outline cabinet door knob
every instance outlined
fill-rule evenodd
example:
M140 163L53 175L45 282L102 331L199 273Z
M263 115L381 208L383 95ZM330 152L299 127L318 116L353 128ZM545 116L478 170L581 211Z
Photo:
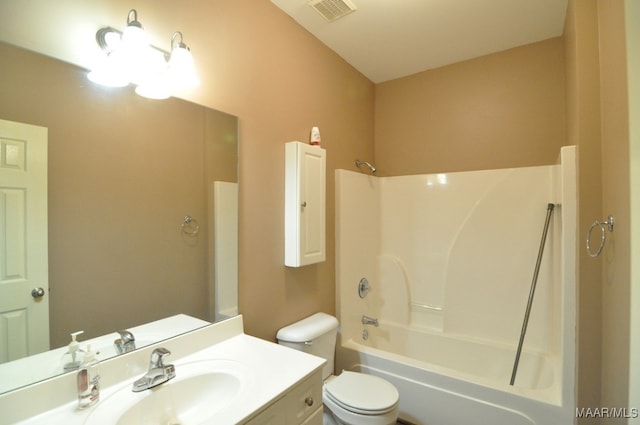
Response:
M301 205L303 208L307 206L307 202L305 201L303 201Z
M314 401L312 397L308 397L306 398L305 399L305 404L310 407L314 404Z

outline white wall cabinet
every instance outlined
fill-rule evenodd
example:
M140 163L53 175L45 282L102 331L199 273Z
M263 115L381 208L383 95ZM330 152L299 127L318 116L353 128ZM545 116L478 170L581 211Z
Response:
M298 142L288 142L285 146L285 266L297 267L325 261L326 251L325 247L326 183L326 151L320 147Z

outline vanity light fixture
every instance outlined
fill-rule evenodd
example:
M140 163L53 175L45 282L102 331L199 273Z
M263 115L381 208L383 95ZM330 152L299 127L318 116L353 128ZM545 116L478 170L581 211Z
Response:
M175 32L171 39L171 53L149 44L146 33L137 18L137 10L131 9L127 17L127 27L123 32L111 27L101 28L96 34L96 40L103 53L99 62L88 75L90 80L99 84L114 87L121 87L131 84L137 85L135 92L142 96L155 99L162 99L167 98L177 89L198 86L199 82L190 50L183 40L182 32Z

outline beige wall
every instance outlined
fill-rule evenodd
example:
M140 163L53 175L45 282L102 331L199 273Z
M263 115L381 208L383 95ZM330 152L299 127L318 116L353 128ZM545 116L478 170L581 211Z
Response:
M276 329L317 311L335 313L334 208L334 168L353 168L354 159L373 157L373 84L268 1L243 1L231 0L223 2L224 8L216 12L214 27L221 26L215 44L235 46L229 56L214 52L220 62L214 79L225 83L220 92L211 93L220 109L236 114L240 119L240 310L245 318L245 328L248 333L268 339L275 339ZM284 267L284 143L293 140L307 141L312 125L320 126L322 146L327 149L327 262L295 269Z
M130 8L136 8L140 20L149 32L154 44L161 46L172 31L181 30L193 52L203 83L198 90L183 95L186 99L239 116L240 137L239 298L247 333L274 340L277 328L319 310L334 314L334 168L353 168L354 158L373 158L374 90L373 84L267 0L214 0L187 6L166 0L117 0L88 2L81 0L62 0L55 4L45 0L34 0L27 9L16 3L4 2L0 11L0 34L17 39L26 47L81 65L87 63L86 46L95 49L93 29L106 25L121 27ZM293 140L306 140L313 125L320 126L323 147L327 148L327 262L294 270L284 267L284 143Z
M567 117L568 139L578 145L579 171L579 232L584 234L593 221L606 218L610 213L615 217L616 225L600 258L590 258L581 243L579 247L579 372L578 407L610 407L625 408L638 407L629 403L630 321L630 252L631 240L629 144L629 122L625 27L625 8L623 0L570 0L565 29L565 53L567 65ZM600 423L600 418L582 419L579 423ZM619 423L620 419L602 419L603 423Z
M375 161L381 175L408 174L502 168L556 163L561 145L565 145L565 110L563 45L561 37L544 41L477 58L376 85L376 128Z
M600 141L600 109L598 40L597 25L597 6L594 0L570 0L566 19L564 36L565 46L567 97L567 141L578 146L578 235L584 234L592 222L602 216L602 179ZM578 253L578 392L577 406L582 407L600 407L602 321L601 282L602 272L601 261L592 259L587 254L579 238ZM599 423L595 420L583 419L580 423Z
M244 317L246 333L274 341L276 329L318 311L335 313L334 210L334 168L352 168L355 158L369 158L373 156L374 120L373 108L374 88L373 84L267 0L220 0L201 4L199 10L179 11L175 15L187 14L193 36L192 51L197 55L204 85L190 97L198 102L239 116L240 125L239 308ZM294 140L307 141L313 125L320 126L322 145L327 151L327 262L295 269L284 267L284 143ZM140 1L140 8L154 9L150 1Z
M598 0L600 56L602 157L603 215L612 214L615 218L615 230L610 236L610 243L603 258L602 301L603 308L601 402L603 406L638 407L629 405L630 293L630 215L629 122L625 20L624 0ZM619 421L612 419L604 423L615 423Z
M570 0L567 12L564 35L566 59L567 109L567 141L578 146L578 234L582 234L595 219L602 216L602 175L600 159L600 97L597 19L597 7L594 1ZM602 269L601 262L588 257L583 246L579 243L578 250L578 398L577 404L581 407L600 407L602 333L602 310L601 295Z

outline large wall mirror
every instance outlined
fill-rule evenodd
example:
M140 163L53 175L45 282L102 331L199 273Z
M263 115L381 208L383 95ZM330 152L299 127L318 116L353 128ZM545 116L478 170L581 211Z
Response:
M70 340L70 333L83 330L81 341L181 313L210 322L237 314L237 217L229 213L237 210L237 181L238 138L236 117L178 99L152 100L137 96L131 88L104 88L89 82L85 69L1 42L2 74L0 81L0 119L46 127L48 131L48 287L45 294L49 303L50 348L66 346ZM220 195L216 193L216 182L228 183L232 189ZM224 210L225 222L216 223L216 211ZM187 216L193 220L186 229L183 225ZM224 206L225 197L232 205Z

